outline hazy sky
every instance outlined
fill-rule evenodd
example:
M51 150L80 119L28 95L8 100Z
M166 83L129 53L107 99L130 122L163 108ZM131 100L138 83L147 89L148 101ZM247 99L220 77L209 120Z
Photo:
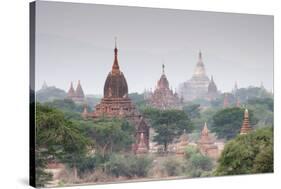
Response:
M220 13L182 10L129 7L88 4L50 2L44 1L37 1L36 18L36 90L40 89L45 79L48 85L54 85L67 91L72 80L75 86L80 78L85 94L102 94L104 82L113 62L114 37L117 36L117 40L119 52L119 65L127 80L129 92L143 92L144 88L154 88L161 74L161 66L164 61L166 74L171 86L175 89L181 83L191 78L198 56L199 49L201 49L208 77L213 76L219 90L228 91L232 89L236 80L239 87L246 87L250 85L259 86L261 81L268 90L273 89L273 16Z

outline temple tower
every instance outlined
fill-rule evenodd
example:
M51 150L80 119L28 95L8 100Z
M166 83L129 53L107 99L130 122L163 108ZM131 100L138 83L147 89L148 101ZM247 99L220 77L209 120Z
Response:
M163 63L162 68L162 74L160 78L157 83L156 87L153 93L152 92L150 96L148 99L149 104L153 107L155 108L162 109L181 109L181 102L176 92L174 93L170 88L168 80L165 73L165 66Z
M180 93L182 94L185 101L191 101L198 98L207 98L208 88L210 81L206 73L205 66L202 59L202 55L201 51L199 51L198 60L192 76L191 79L185 82L180 85Z
M105 80L103 97L100 103L95 106L95 110L92 112L87 112L83 114L86 119L90 118L94 119L98 119L102 117L113 118L124 118L132 124L135 128L135 143L133 146L133 150L135 153L138 149L140 144L143 145L143 143L140 143L141 135L143 135L143 140L148 151L149 148L149 127L128 96L128 87L126 79L123 73L120 69L118 58L118 52L117 45L115 39L114 58L112 67Z
M242 126L240 130L240 135L247 134L250 132L251 132L252 129L249 122L249 116L248 109L245 109L244 113L244 117Z
M198 141L198 145L199 149L202 154L210 157L216 159L218 156L218 146L216 145L215 144L213 139L209 136L209 132L206 121L205 124L201 132L200 139Z
M208 86L208 92L207 96L208 94L208 99L211 100L215 99L218 95L218 92L217 87L213 79L213 76L211 76L211 80Z
M70 87L67 94L67 98L71 99L75 97L75 91L73 87L73 82L71 82Z

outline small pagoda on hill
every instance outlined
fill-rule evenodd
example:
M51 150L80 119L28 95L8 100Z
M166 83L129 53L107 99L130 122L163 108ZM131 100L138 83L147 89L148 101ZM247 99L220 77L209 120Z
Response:
M157 83L157 85L154 91L150 96L148 99L150 105L155 108L160 109L181 109L181 105L182 105L181 101L176 92L173 92L173 90L169 88L169 83L167 78L165 74L165 67L163 63L162 68L162 74L160 78Z
M149 148L149 127L141 115L137 110L135 106L132 102L128 95L128 87L126 79L123 73L120 69L118 61L118 51L117 46L115 40L114 59L111 71L108 74L104 86L104 93L100 103L95 106L95 110L92 112L87 112L86 105L83 112L82 114L81 114L83 118L88 119L88 118L97 119L102 117L115 118L123 118L129 121L133 125L135 126L135 143L133 146L133 151L136 152L139 150L140 144L142 149L141 151L144 152L143 148L144 148L143 144L145 144L146 150L147 152ZM139 142L142 140L144 142Z
M209 136L209 132L206 121L205 124L201 132L201 134L200 138L197 143L198 143L198 146L201 153L205 155L215 159L217 158L219 154L218 153L218 147L219 146L215 145L214 141L210 135Z

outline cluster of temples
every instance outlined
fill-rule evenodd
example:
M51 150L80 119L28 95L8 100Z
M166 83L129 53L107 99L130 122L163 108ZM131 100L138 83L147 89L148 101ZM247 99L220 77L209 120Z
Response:
M154 151L150 149L150 128L146 121L133 103L128 94L128 85L125 76L120 68L118 60L118 50L115 42L114 55L114 59L112 67L106 78L103 93L103 97L100 102L95 107L94 111L90 112L87 111L86 105L81 116L86 119L98 119L102 117L115 118L123 118L130 122L135 128L135 134L134 132L135 142L132 147L132 151L136 154L142 154ZM182 104L182 100L175 91L169 88L169 83L165 72L164 65L162 65L162 74L155 89L147 98L148 101L151 106L160 109L181 109ZM194 75L189 84L193 85L203 96L207 94L208 99L215 98L218 93L216 85L212 76L211 80L206 76L201 53L199 53L199 61ZM195 144L202 154L215 159L218 158L220 151L212 135L210 135L207 125L206 122L201 132L200 138ZM174 143L173 150L178 156L184 156L186 147L190 145L187 133L183 131L183 134L179 137L178 141ZM76 98L80 95L84 97L84 94L80 82L79 81L76 91L73 88L72 82L68 94L68 98ZM240 134L246 134L250 132L251 128L249 122L249 116L247 108L244 114L244 118Z
M79 103L83 103L85 99L85 97L81 84L79 79L78 81L78 85L77 83L76 91L73 86L73 82L71 82L70 87L67 93L67 99L70 99L74 101L75 102Z

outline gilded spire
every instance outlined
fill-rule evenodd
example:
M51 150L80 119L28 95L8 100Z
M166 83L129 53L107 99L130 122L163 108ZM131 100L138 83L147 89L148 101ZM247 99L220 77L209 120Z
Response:
M118 61L118 54L117 43L117 39L115 36L115 41L114 56L114 62L112 68L112 72L113 74L117 74L120 73Z

